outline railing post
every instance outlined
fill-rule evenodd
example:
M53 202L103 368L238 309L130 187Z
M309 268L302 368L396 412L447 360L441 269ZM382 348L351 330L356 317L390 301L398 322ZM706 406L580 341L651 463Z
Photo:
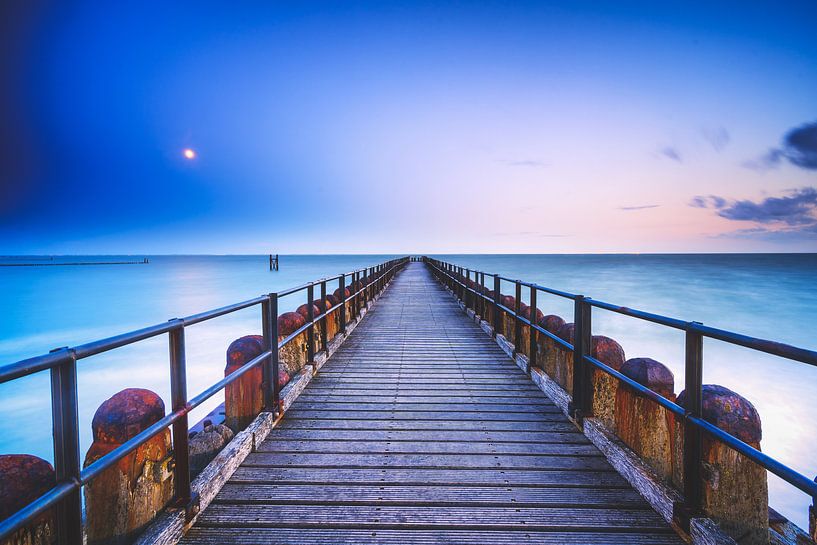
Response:
M77 397L77 382L76 359L73 351L67 353L67 360L51 369L51 389L55 476L56 482L73 481L79 484L80 474L80 466ZM75 490L69 493L57 506L55 513L57 544L83 545L81 491L78 485Z
M314 283L310 282L307 288L307 319L309 323L309 326L307 330L307 363L314 363L315 347L314 316Z
M320 335L320 343L322 350L326 351L326 355L328 356L328 349L327 345L328 341L328 324L329 318L327 305L326 280L321 280L320 289L322 312L324 316L322 320L322 325Z
M340 311L340 321L341 329L342 333L346 333L346 276L345 274L341 274L338 281L339 285L341 305Z
M187 413L174 422L172 427L173 449L175 462L174 469L175 502L177 506L185 508L189 517L193 514L193 501L190 483L188 438L188 417ZM179 325L169 332L169 343L171 390L171 400L173 412L182 409L187 405L186 369L184 325L180 320Z
M278 373L279 356L278 351L278 325L277 321L278 307L278 298L277 293L270 293L266 301L262 302L262 324L264 335L265 349L270 350L271 356L264 362L263 370L264 407L266 411L271 412L276 416L278 411L278 394L279 390Z
M501 320L500 307L501 296L500 291L500 279L498 274L494 274L494 311L493 320L494 337L495 339L500 329Z
M701 429L685 421L684 430L683 465L684 469L683 487L684 497L683 503L674 505L674 518L681 527L688 531L691 518L701 511L702 499L702 479L701 475L702 461L702 452ZM700 417L702 413L702 390L703 336L694 329L694 322L691 329L687 329L685 341L685 385L686 399L684 404L687 416Z
M465 296L465 303L466 309L470 309L474 310L472 307L473 294L469 290L469 285L471 280L470 275L471 271L467 267L465 270L465 277L464 282L465 286L464 290Z
M577 295L575 299L574 312L574 322L575 326L573 360L573 388L572 415L575 420L580 421L586 416L590 416L592 400L592 380L589 373L590 367L584 360L584 356L591 354L591 308L584 295Z
M485 285L485 276L484 272L479 272L480 281L479 279L480 290L479 290L481 297L479 297L479 305L480 309L479 314L481 319L484 320L486 319L485 312L486 304L485 299L481 296L485 295L484 291Z
M522 348L520 345L522 324L521 319L521 297L522 293L520 280L515 280L515 291L514 326L514 353L520 353Z
M529 337L529 342L528 361L526 369L526 372L529 376L531 372L531 367L536 365L537 351L537 332L535 329L534 325L538 325L537 320L537 289L531 284L530 291L530 305L529 320L531 323Z

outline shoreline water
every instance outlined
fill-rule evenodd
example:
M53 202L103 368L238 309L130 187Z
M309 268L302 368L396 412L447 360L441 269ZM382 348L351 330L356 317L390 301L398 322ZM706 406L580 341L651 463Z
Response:
M64 267L41 269L35 274L12 268L0 271L0 294L7 305L0 323L0 362L5 364L64 345L73 345L227 304L380 261L390 256L282 256L281 272L268 272L267 255L251 256L150 256L151 267L127 268L128 273L115 273L112 268L75 269ZM664 254L478 255L435 256L451 262L586 295L627 306L814 349L812 331L817 315L817 254ZM817 426L811 423L816 405L817 370L709 342L705 347L704 382L722 384L742 393L759 408L764 428L763 450L808 476L817 473L808 445L817 438ZM99 403L123 387L148 387L169 401L166 341L157 339L89 359L80 366L80 416L84 450L89 443L90 419ZM0 408L16 417L0 424L0 453L28 452L51 460L48 376L40 373L13 385L0 385ZM260 331L260 318L250 312L217 323L191 327L187 341L191 370L187 389L194 393L218 379L223 372L225 347L236 337ZM676 394L683 388L682 337L655 326L601 313L594 315L594 332L619 339L629 357L648 356L666 363L675 373ZM787 485L770 480L771 505L803 526L808 499ZM564 302L540 298L539 308L568 318L573 310Z

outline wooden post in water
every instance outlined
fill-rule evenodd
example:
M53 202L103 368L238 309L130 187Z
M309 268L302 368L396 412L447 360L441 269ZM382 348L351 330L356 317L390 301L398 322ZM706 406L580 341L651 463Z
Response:
M132 542L173 496L173 474L170 468L170 430L164 430L149 440L91 481L84 487L86 506L86 529L89 545L124 545ZM150 390L133 388L121 391L103 403L96 412L92 422L93 442L86 455L84 463L86 467L164 417L165 409L162 399Z
M269 254L269 270L272 271L278 271L279 269L279 256L278 254L272 255L274 254Z
M0 520L4 520L52 488L55 483L55 472L51 464L36 456L20 454L0 455ZM48 510L4 540L0 541L0 545L51 545L56 537L55 521L53 510Z

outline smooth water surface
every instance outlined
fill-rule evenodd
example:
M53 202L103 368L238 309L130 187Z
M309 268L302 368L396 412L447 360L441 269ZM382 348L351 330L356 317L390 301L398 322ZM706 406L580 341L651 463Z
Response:
M281 271L268 272L267 256L153 256L149 264L72 267L0 267L0 365L39 354L56 347L74 345L224 305L383 261L393 256L281 256ZM618 304L813 349L817 349L817 254L709 254L705 255L483 255L435 256L461 265L524 280ZM809 476L817 475L817 459L812 455L817 438L817 369L711 340L704 343L704 382L728 386L754 403L763 419L762 450ZM169 408L169 384L166 335L79 362L80 423L83 455L91 442L90 421L100 403L124 387L146 387L160 394ZM46 372L0 386L0 453L27 452L52 461L49 381ZM186 329L189 396L194 395L223 376L226 346L237 337L260 332L260 308L256 307ZM684 334L668 328L594 309L593 332L617 339L629 357L651 357L664 363L675 372L676 394L683 389ZM772 476L770 483L771 506L806 528L809 498ZM566 300L539 294L539 308L572 321L572 305ZM282 300L281 313L304 303L305 294ZM194 423L224 398L218 395L190 418ZM502 284L503 293L514 293L511 284ZM105 256L104 260L134 259Z

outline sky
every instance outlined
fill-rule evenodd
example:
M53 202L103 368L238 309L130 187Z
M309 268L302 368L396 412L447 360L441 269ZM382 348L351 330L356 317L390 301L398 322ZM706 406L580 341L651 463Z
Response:
M419 2L3 2L0 13L0 254L83 254L400 253L815 252L817 242L817 2Z

